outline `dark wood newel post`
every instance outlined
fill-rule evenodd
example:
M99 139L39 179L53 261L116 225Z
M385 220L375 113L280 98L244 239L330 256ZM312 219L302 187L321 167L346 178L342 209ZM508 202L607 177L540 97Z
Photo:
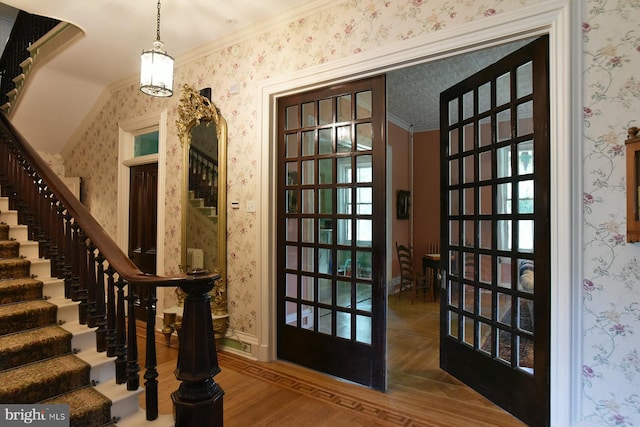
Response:
M52 264L51 275L64 279L64 295L79 303L79 323L96 329L96 349L115 357L116 384L126 384L127 390L138 390L140 386L140 372L134 311L138 297L134 291L135 286L152 287L154 291L142 302L147 311L145 382L147 420L158 418L158 373L155 349L156 287L171 288L179 286L186 295L180 335L180 346L175 376L181 384L171 397L174 404L175 426L180 427L223 427L223 390L212 378L220 372L217 357L209 293L221 276L202 270L162 277L143 273L118 246L91 214L12 125L8 118L0 113L0 180L2 194L9 197L11 209L17 210L20 222L28 226L29 237L40 241L41 257L50 258Z
M178 390L171 395L174 404L176 427L214 427L223 426L223 399L224 391L212 378L220 372L217 358L213 330L209 291L213 289L214 282L219 279L219 275L211 277L207 271L187 272L189 277L180 288L186 293L177 366L175 373L177 379L182 382ZM202 275L207 275L206 280Z

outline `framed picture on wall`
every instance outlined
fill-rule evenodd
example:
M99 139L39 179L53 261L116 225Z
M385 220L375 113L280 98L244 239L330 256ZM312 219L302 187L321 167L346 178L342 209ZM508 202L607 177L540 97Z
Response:
M407 190L398 190L397 195L397 219L409 219L410 197L410 192Z

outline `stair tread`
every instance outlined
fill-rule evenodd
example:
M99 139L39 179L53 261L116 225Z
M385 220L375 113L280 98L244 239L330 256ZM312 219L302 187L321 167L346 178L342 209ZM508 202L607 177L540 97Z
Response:
M31 263L29 260L18 258L5 258L0 260L0 279L9 278L17 278L28 277L30 276L29 271Z
M18 284L27 283L42 283L42 281L34 278L28 277L24 277L26 278L12 278L0 279L0 287L6 286L10 286Z
M8 279L0 280L0 305L5 304L13 303L21 301L42 299L43 291L43 284L41 281L30 278L22 278L18 279Z
M72 334L64 329L56 325L53 325L40 328L37 328L21 331L11 334L0 336L0 355L3 351L17 348L25 346L23 344L26 340L33 339L40 339L41 336L47 335L53 339L58 338L65 338L73 336Z
M5 225L1 224L0 225L0 239L5 240L9 238L9 227Z
M25 259L18 257L15 257L11 258L4 258L0 259L0 264L14 262L14 263L18 262L25 261Z
M39 300L25 301L3 305L0 306L0 320L2 317L11 315L15 313L23 313L28 311L41 310L46 310L56 306L43 299L37 299Z
M78 335L86 333L93 333L96 328L92 328L85 324L81 324L77 319L72 321L66 322L61 325L60 326L74 335Z
M0 336L0 371L16 367L22 364L30 363L55 356L61 353L70 353L72 334L56 325L48 326L21 331L11 334Z
M15 373L20 372L45 378L55 376L58 372L62 371L61 367L66 367L72 369L76 367L90 367L87 363L72 354L67 354L55 357L0 372L0 388L3 388L7 382L14 382L19 383L23 380L20 378L11 378L16 377Z
M0 372L0 401L7 403L34 403L89 384L90 365L73 355L68 354L25 365Z
M133 426L138 424L139 418L126 416L138 407L139 394L143 392L142 388L132 392L126 390L126 385L118 385L110 379L109 365L113 365L113 359L95 350L95 344L84 344L94 340L95 329L80 324L71 314L74 306L80 304L64 298L64 280L50 277L54 269L47 266L51 261L39 256L39 243L28 239L28 227L24 225L9 225L15 223L15 213L5 216L9 206L7 198L0 197L4 223L0 223L0 403L28 403L66 404L70 406L71 425L75 427L90 427L112 425L111 413L128 420L135 419ZM89 385L94 374L101 383L96 386ZM77 354L70 353L73 346L83 349ZM66 325L58 325L58 319L63 319ZM43 294L52 297L44 299Z
M19 258L19 252L20 244L18 241L10 240L0 240L0 257L5 258L3 259Z
M70 415L73 421L72 425L75 427L103 425L109 423L111 420L110 412L111 400L106 397L93 387L87 386L57 396L46 400L41 403L50 404L65 404L69 405Z
M144 392L144 388L140 387L134 391L127 390L127 384L118 384L114 381L109 382L99 383L95 387L101 394L108 398L113 402L120 400L125 399L131 394L139 395Z
M55 324L57 319L57 307L44 300L32 300L3 305L0 305L0 335L17 332L21 330Z

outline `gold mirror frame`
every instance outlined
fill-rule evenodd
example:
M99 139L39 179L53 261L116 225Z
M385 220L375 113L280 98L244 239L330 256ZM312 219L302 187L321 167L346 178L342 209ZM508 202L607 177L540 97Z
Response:
M217 137L218 171L217 179L218 183L217 208L218 233L217 240L219 265L214 268L212 272L219 274L221 278L216 283L211 293L211 305L214 321L214 331L217 339L222 338L226 327L226 320L228 316L226 295L227 271L226 230L227 219L226 202L227 168L227 126L226 121L212 102L185 83L182 87L182 94L178 108L178 120L176 120L177 131L183 150L182 207L182 266L187 266L187 219L189 183L189 151L191 147L193 129L202 123L208 122L215 125Z

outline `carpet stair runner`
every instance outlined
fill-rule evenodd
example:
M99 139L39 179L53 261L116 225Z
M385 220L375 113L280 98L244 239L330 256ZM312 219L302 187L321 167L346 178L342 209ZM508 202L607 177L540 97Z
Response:
M0 404L68 404L70 408L70 426L75 427L94 427L110 425L119 419L118 426L145 425L144 412L139 409L139 395L142 390L128 392L125 385L116 385L114 378L115 368L112 359L95 351L95 337L94 330L78 323L77 304L64 298L64 284L62 280L50 278L50 266L49 261L38 258L38 244L27 240L27 226L17 225L17 213L8 210L7 198L0 198Z
M202 215L211 221L215 224L217 224L217 211L215 207L210 206L206 205L205 198L196 198L193 191L189 190L187 198L190 205L198 211Z

